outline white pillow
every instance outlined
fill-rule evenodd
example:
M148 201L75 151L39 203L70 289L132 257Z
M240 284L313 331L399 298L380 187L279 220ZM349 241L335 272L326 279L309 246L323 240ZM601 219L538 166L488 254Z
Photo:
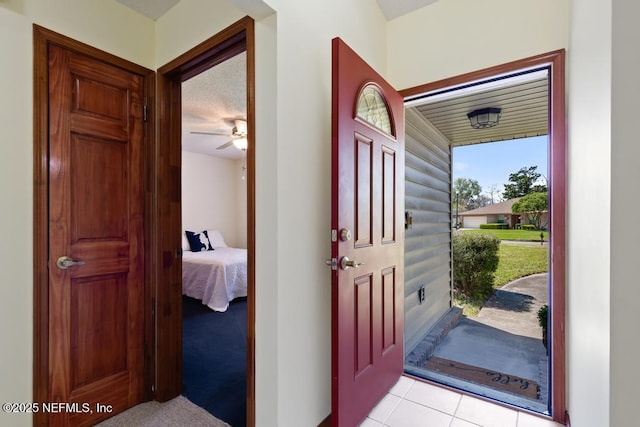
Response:
M207 230L207 232L209 239L210 244L214 249L220 247L228 247L223 237L219 231L217 230Z

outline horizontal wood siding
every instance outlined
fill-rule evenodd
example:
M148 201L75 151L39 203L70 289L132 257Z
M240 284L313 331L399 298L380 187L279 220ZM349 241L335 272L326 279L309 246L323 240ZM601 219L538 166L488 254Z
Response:
M412 109L407 109L406 121L405 188L405 210L411 212L413 219L413 226L405 231L405 355L412 350L451 306L451 150L449 141L420 115ZM421 286L425 287L425 301L420 305L418 293Z

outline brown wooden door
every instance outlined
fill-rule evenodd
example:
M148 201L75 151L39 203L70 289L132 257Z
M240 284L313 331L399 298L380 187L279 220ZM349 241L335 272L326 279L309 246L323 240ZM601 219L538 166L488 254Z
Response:
M90 425L136 404L143 399L144 330L143 151L143 77L51 44L49 51L49 295L49 402L76 403L50 416L50 425ZM85 264L62 269L55 263L62 255Z
M401 376L403 369L403 242L404 224L402 220L404 200L404 110L402 97L341 40L336 38L333 42L332 171L332 228L335 232L332 245L332 256L336 262L332 283L332 425L345 427L358 425ZM344 269L342 264L346 257L355 265Z

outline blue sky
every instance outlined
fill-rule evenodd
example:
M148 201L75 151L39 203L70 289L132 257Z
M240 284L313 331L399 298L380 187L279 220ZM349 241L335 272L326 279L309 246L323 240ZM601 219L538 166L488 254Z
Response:
M509 175L518 171L523 167L537 166L537 171L547 178L547 136L542 136L501 142L477 144L453 148L453 179L460 178L476 179L485 193L493 183L498 186L499 191L503 190L503 185L508 182ZM544 183L543 178L539 179Z

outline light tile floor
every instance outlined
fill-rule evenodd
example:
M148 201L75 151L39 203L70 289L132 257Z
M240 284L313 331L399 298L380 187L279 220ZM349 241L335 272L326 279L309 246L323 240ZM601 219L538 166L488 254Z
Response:
M562 427L558 423L523 412L487 402L476 398L412 379L403 376L384 398L372 411L360 427L379 427L383 426L394 427L515 427Z

